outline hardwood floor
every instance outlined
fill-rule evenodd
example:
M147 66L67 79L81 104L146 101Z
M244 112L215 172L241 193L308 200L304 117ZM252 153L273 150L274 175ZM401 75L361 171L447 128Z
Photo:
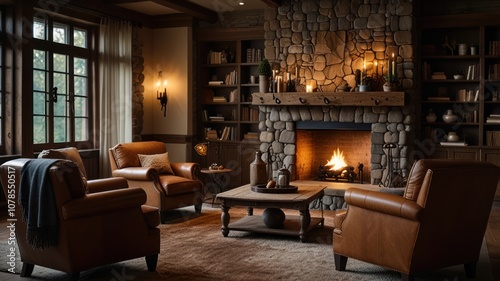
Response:
M491 264L493 280L500 280L500 201L495 201L493 205L489 220L485 236L486 236L487 245ZM0 218L0 239L8 239L8 230L6 227L7 225L6 218L3 214ZM0 280L7 281L22 280L24 279L19 277L20 276L4 272L0 272ZM0 213L4 214L7 213L3 211Z

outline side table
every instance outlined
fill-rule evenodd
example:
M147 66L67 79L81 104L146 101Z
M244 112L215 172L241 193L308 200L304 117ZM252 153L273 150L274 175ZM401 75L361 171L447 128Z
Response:
M224 191L224 189L227 184L225 181L226 177L234 170L228 168L213 170L205 168L201 169L201 173L208 175L210 178L210 182L209 182L205 184L206 190L207 191L211 191L212 195L212 207L213 207L215 200L217 194L223 191Z

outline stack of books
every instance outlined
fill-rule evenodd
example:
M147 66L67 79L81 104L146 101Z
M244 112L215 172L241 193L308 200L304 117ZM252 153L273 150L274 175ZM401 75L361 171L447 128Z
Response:
M218 139L218 135L216 130L215 129L207 128L206 129L206 139L211 140L216 140Z
M247 132L247 133L243 135L244 140L254 141L258 141L258 136L259 138L258 132Z
M431 75L431 79L447 79L447 78L444 72L433 72L432 77Z
M217 80L215 81L209 81L208 83L210 86L221 85L225 82L223 81Z
M439 143L443 146L467 146L468 144L464 141L451 142L445 141L443 141Z
M491 114L487 117L486 122L487 123L500 124L500 114Z
M219 121L223 121L226 119L222 116L210 116L209 119L211 121L215 121L215 122Z
M227 102L226 98L223 96L214 96L212 100L214 102Z
M235 130L231 127L226 126L223 130L221 136L220 140L232 140L232 131Z

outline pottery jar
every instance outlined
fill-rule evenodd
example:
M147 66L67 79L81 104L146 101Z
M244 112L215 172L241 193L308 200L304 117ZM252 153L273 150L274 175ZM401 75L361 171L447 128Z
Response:
M458 116L455 114L454 114L452 109L448 109L446 113L444 114L443 114L442 118L445 123L452 123L457 121L458 120Z
M268 183L267 182L267 166L265 162L261 159L261 153L262 152L258 151L255 153L255 157L254 161L250 164L250 185L255 186Z
M434 123L436 121L437 117L435 113L434 114L433 109L429 109L429 112L427 116L425 117L427 122L432 123Z
M458 55L467 55L468 49L468 48L467 44L461 43L463 44L458 44Z
M459 141L459 137L456 132L449 132L446 139L447 139L448 142L455 142Z

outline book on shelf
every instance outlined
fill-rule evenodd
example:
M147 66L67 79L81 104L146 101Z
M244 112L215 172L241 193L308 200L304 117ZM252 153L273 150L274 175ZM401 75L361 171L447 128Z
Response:
M208 111L204 109L202 112L203 120L203 121L207 122L205 121L209 121L208 112Z
M233 71L226 75L225 80L225 84L228 85L233 85L237 84L237 73L234 69Z
M473 80L478 78L478 68L476 64L471 64L473 65L469 65L468 68L466 79L469 80Z
M256 63L261 61L262 57L262 51L261 49L253 48L248 48L247 51L247 55L246 62L249 63Z
M212 121L223 121L225 120L224 116L209 116L209 120Z
M220 140L229 140L230 138L230 132L232 129L232 127L225 126L222 132Z
M446 97L438 96L436 97L428 97L427 100L430 101L450 101L450 97Z
M210 50L208 56L208 63L211 64L221 64L222 62L222 52L219 52Z
M500 146L500 131L486 131L486 145L491 146Z
M446 74L443 72L433 72L432 76L431 74L431 79L435 80L442 79L447 79Z
M467 142L463 141L451 142L443 141L439 143L443 146L466 146L468 145Z
M479 94L479 90L474 91L474 90L459 89L457 93L457 101L465 102L478 101Z
M229 102L233 103L236 102L236 98L238 94L238 90L236 89L235 89L231 91L229 95Z
M212 100L212 102L227 102L227 101L226 97L222 96L214 96Z
M217 130L209 128L206 128L205 131L205 138L209 140L217 140L218 138Z
M224 83L224 81L216 80L218 81L209 81L208 84L211 85L223 85Z
M491 123L500 124L500 114L490 114L490 115L486 117L486 123Z
M257 141L259 138L259 134L256 132L248 132L243 135L244 140L248 140Z
M492 80L496 80L500 79L500 64L492 64L488 66L488 79Z
M489 50L488 54L494 56L496 56L500 55L500 41L496 41L494 40L489 42Z

